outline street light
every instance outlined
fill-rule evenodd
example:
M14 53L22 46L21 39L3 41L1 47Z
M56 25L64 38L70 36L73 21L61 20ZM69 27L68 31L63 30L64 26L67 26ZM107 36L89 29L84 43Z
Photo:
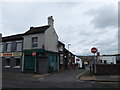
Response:
M68 44L68 52L69 50L69 46L72 44Z

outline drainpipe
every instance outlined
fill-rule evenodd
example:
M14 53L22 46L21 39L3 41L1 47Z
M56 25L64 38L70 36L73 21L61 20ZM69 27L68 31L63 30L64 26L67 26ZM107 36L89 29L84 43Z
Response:
M22 61L22 72L24 72L24 54L23 52Z

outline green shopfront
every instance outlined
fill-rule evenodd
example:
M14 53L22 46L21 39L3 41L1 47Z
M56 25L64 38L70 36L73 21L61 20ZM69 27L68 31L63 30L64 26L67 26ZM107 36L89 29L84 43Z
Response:
M54 52L47 51L44 49L35 49L33 50L23 50L23 56L24 54L23 60L24 58L23 63L23 72L28 73L45 73L55 71L59 70L58 69L58 53ZM33 51L35 53L33 56Z

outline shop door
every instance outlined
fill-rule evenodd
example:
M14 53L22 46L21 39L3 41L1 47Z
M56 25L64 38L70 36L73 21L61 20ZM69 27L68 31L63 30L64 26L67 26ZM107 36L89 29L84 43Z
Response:
M24 68L25 72L34 72L35 70L35 58L32 56L25 56L24 63Z
M54 58L54 70L58 70L58 66L57 57L55 54L53 58Z

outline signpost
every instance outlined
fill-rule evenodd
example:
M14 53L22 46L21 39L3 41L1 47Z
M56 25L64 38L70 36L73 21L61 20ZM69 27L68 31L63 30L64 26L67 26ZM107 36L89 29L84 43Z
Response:
M96 73L96 63L95 56L95 52L96 54L98 50L96 49L98 48L93 47L92 49L91 47L91 51L94 55L94 59L93 61L94 67L94 73Z

